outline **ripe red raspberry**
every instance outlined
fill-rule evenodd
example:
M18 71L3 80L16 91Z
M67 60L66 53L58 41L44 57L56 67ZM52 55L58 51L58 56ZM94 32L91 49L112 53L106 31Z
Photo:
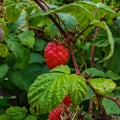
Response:
M60 105L58 106L54 109L54 110L49 113L49 120L61 120L60 115L62 110L62 106Z
M53 42L49 42L45 48L44 52L44 56L46 61L46 63L49 68L53 68L57 66L62 65L67 63L69 57L69 53L67 48L60 44L57 44Z
M70 96L68 95L67 94L63 101L63 103L67 106L71 105L72 103L70 99Z

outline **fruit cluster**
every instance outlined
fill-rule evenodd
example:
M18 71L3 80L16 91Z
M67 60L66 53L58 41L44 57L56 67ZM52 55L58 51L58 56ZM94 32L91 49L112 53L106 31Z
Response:
M45 48L44 51L44 55L46 62L46 63L48 67L49 68L53 68L60 65L66 64L69 58L69 53L67 48L60 44L58 44L54 42L49 42Z
M70 106L72 103L70 99L70 96L68 95L67 94L62 103L62 104L58 105L54 110L50 112L49 116L49 120L61 120L61 117L60 116L63 109L63 103L65 106Z

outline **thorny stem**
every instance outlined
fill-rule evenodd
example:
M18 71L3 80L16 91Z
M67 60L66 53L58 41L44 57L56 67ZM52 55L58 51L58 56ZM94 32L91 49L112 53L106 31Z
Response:
M64 36L66 38L67 38L67 34L65 32L57 22L52 15L48 15L48 16L56 26ZM43 5L39 0L34 0L39 6L43 11L46 11L46 9Z

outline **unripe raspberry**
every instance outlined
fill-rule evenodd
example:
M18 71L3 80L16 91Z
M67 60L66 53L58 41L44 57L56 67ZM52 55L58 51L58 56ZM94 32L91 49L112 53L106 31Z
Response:
M58 106L54 109L54 110L49 113L49 120L61 120L60 115L62 110L62 106L60 105Z
M69 58L69 53L67 48L60 44L57 44L53 42L49 42L45 48L44 52L44 56L46 61L46 63L49 68L53 68L60 65L66 64Z

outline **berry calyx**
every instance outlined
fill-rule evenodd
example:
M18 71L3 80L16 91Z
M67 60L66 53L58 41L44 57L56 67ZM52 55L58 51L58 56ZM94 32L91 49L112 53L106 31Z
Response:
M69 53L67 48L60 44L58 44L54 42L49 42L45 48L44 51L44 55L46 62L46 63L48 67L49 68L53 68L57 66L66 64L68 61L69 57Z

